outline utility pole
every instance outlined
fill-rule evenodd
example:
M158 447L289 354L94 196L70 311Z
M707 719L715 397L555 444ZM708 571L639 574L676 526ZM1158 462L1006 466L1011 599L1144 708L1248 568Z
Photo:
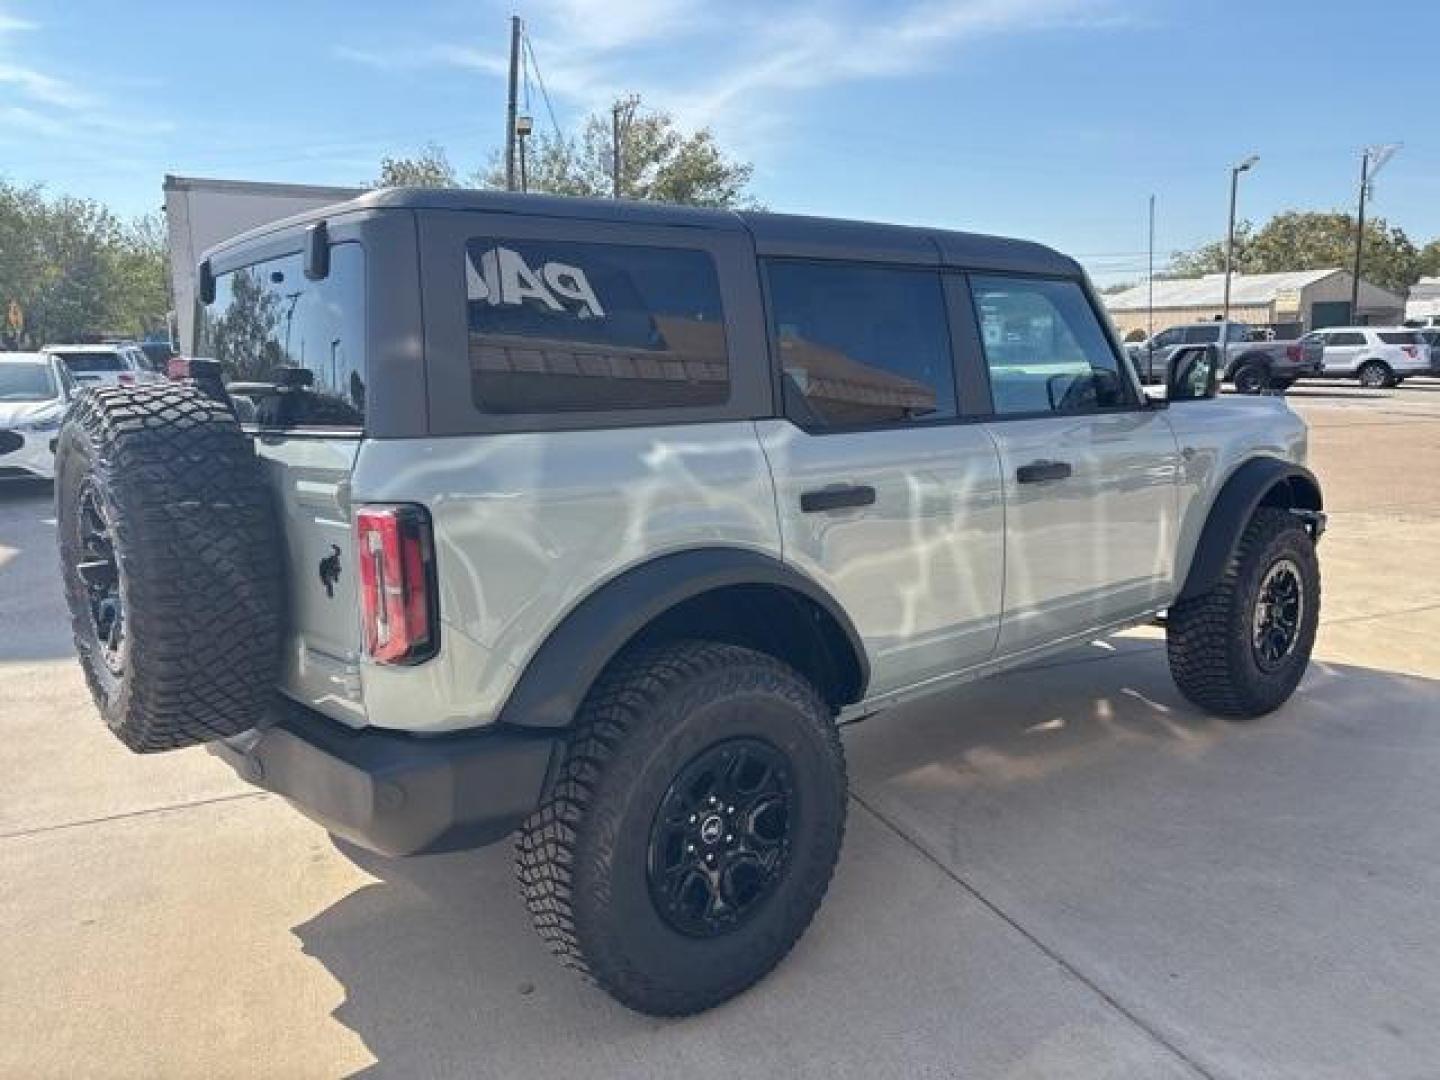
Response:
M1359 325L1359 294L1362 266L1366 203L1370 182L1388 160L1401 148L1401 144L1388 144L1375 147L1367 147L1362 156L1354 259L1350 305L1350 320L1352 325Z
M506 191L516 191L516 128L518 81L522 26L522 22L519 16L511 16L511 33L505 151L506 165Z
M1149 198L1148 261L1148 271L1147 275L1148 287L1147 314L1147 341L1153 339L1154 333L1154 249L1155 227L1155 211L1156 197L1152 194Z
M1227 234L1225 253L1225 267L1222 323L1229 323L1231 280L1233 266L1233 251L1238 180L1240 174L1249 170L1259 161L1258 155L1252 155L1230 169L1231 177Z
M621 166L622 162L621 141L621 102L616 102L612 107L612 196L616 199L621 198Z

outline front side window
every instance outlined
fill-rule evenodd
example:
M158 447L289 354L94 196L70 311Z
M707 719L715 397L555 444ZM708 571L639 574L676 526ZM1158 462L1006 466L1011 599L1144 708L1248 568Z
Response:
M1155 337L1153 341L1154 348L1163 348L1178 345L1183 341L1183 331L1178 328L1172 328L1164 331Z
M859 266L854 264L780 261L767 265L773 332L783 377L786 415L809 430L944 420L957 416L948 324L941 278L936 271Z
M1332 332L1328 337L1327 344L1331 346L1363 346L1367 344L1365 336L1362 332Z
M989 372L994 410L1001 415L1083 411L1131 405L1110 340L1079 284L1070 281L975 275L970 280Z
M1185 340L1187 344L1205 344L1218 343L1220 336L1220 327L1218 323L1214 325L1190 327L1185 333Z
M718 278L711 256L700 250L593 243L473 239L467 244L465 261L469 363L473 404L489 413L517 414L720 405L728 400L730 389L727 348Z
M201 311L197 353L220 362L226 382L275 383L283 368L301 369L289 378L290 389L282 393L268 392L263 386L243 395L255 412L245 416L266 427L298 427L353 428L362 426L365 406L365 322L364 255L359 243L347 242L332 245L329 274L319 282L306 278L299 252L215 276L215 300Z

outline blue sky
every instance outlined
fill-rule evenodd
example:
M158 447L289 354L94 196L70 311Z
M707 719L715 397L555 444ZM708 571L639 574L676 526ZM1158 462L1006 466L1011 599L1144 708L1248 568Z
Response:
M321 183L361 183L375 176L379 156L440 142L463 172L482 166L503 136L505 47L511 10L524 18L562 125L632 89L689 125L709 124L727 148L755 163L754 194L772 209L930 224L1031 237L1081 256L1103 282L1143 275L1146 197L1158 196L1157 248L1164 255L1223 233L1229 164L1255 151L1262 161L1242 182L1241 213L1257 221L1285 208L1351 207L1360 151L1367 143L1405 143L1376 184L1374 210L1421 242L1440 237L1440 1L1247 0L899 0L863 3L810 0L534 0L516 5L454 0L400 4L250 0L246 3L0 0L0 176L104 201L125 216L158 208L163 173Z

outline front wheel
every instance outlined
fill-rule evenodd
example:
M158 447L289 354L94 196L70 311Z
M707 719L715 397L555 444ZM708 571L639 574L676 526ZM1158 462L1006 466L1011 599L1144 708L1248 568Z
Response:
M516 871L536 928L559 958L630 1008L655 1016L686 1016L723 1002L761 979L785 956L809 924L828 886L843 837L847 785L842 750L831 712L808 681L772 657L735 646L693 640L634 650L609 669L583 705L552 792L523 827L517 843Z
M1166 627L1168 657L1172 675L1181 692L1192 702L1212 713L1239 718L1257 717L1278 708L1290 697L1308 666L1318 624L1320 601L1320 573L1313 539L1300 518L1281 508L1260 508L1249 522L1221 580L1207 593L1178 603L1169 610Z

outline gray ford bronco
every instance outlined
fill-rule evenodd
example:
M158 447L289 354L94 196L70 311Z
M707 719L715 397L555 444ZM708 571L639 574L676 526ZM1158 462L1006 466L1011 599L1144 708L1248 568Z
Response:
M1037 244L944 231L766 214L474 192L384 190L240 236L204 256L194 355L216 357L185 383L83 390L59 435L57 501L63 573L80 661L110 730L138 753L206 743L248 781L282 795L333 833L389 856L474 846L517 832L517 875L537 929L559 956L629 1007L658 1016L695 1013L741 992L780 961L813 918L834 869L846 816L840 725L1165 614L1169 661L1180 692L1209 713L1253 718L1281 706L1304 674L1317 627L1322 493L1305 464L1306 428L1279 398L1215 398L1220 357L1202 346L1176 356L1166 400L1146 397L1078 264Z

